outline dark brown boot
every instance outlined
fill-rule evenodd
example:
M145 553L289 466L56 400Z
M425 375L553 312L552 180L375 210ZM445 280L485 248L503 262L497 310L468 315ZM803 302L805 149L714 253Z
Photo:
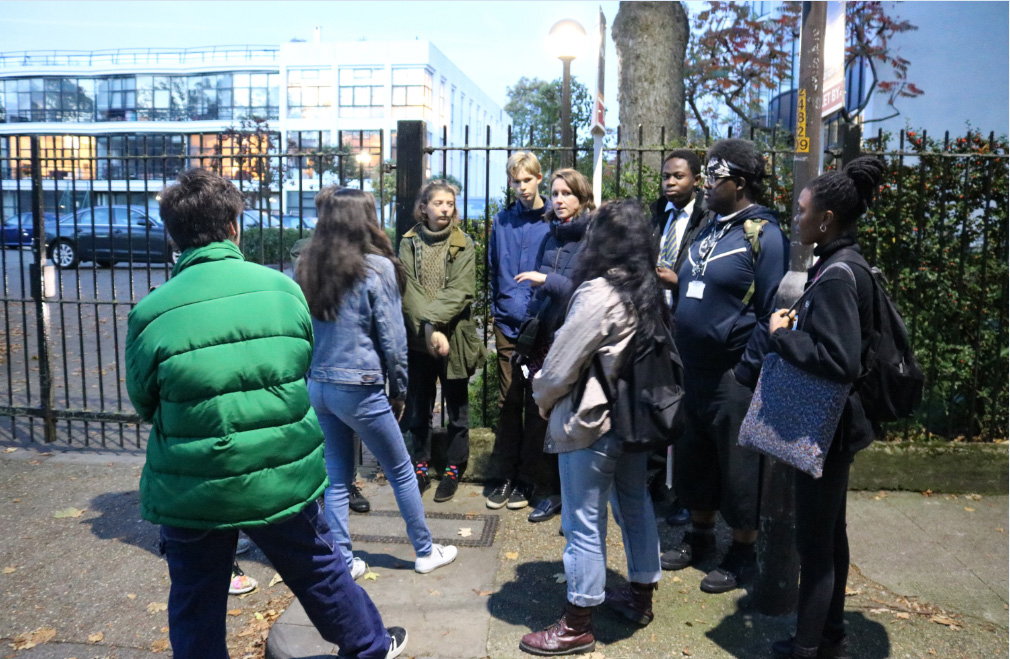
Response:
M527 634L521 639L520 649L531 654L543 656L552 656L587 653L595 651L595 641L592 630L592 615L593 607L579 607L568 602L564 613L559 620L542 631Z
M644 627L653 621L654 617L652 606L653 591L658 588L658 584L642 584L633 582L613 591L607 590L605 602L610 609L637 624Z

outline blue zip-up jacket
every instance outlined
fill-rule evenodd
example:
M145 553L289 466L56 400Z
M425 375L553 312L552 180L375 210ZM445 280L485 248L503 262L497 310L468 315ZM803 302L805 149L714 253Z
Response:
M582 245L581 241L586 232L591 216L591 212L585 212L565 224L555 219L549 223L550 231L542 243L536 259L536 271L547 275L545 283L534 290L525 317L530 317L540 314L542 324L540 336L551 342L555 332L564 322L573 289L572 277L578 264ZM543 313L540 312L545 304L549 305Z
M394 399L404 397L407 389L407 349L406 330L403 320L401 299L392 262L383 255L366 254L367 273L365 278L357 282L352 289L344 294L336 320L328 322L312 317L315 344L308 376L316 381L343 384L367 385L389 383L389 396Z
M538 251L549 230L549 224L542 218L550 206L549 200L541 196L545 204L541 209L527 210L517 200L495 215L489 239L488 256L488 278L490 287L492 312L495 322L506 336L512 339L516 338L530 301L531 289L528 282L516 283L513 278L520 273L536 269Z
M724 224L718 221L711 222L696 238L678 274L680 284L675 316L675 339L686 369L721 370L733 369L737 381L753 390L770 340L766 325L773 311L779 283L788 269L789 245L779 226L777 215L772 210L755 204L730 220L731 227L714 247L700 276L693 276L694 265L701 263L700 248L707 235L717 235ZM744 223L748 219L767 219L759 238L761 248L755 262L751 244L745 236ZM691 282L696 280L705 284L701 299L692 296ZM743 299L753 282L755 290L749 304L743 305Z

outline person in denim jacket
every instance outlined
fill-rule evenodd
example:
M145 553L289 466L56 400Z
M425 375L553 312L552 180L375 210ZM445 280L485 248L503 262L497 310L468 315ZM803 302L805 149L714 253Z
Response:
M325 514L354 579L360 577L368 568L361 559L353 557L348 526L349 492L346 484L354 468L353 436L354 432L376 457L393 488L410 539L416 553L415 571L424 574L455 560L457 547L434 544L426 523L411 461L397 423L403 412L407 383L407 349L397 272L401 267L386 236L378 230L374 198L367 192L330 186L323 189L315 198L319 221L312 240L300 256L296 272L312 316L315 346L308 374L308 392L325 437L324 457L330 484L325 493Z

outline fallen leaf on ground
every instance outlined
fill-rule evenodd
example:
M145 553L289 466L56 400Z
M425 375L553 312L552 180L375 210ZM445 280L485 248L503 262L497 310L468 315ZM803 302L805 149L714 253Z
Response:
M604 653L600 652L593 652L587 655L586 654L586 659L605 659Z
M283 578L278 574L280 573L275 573L271 579L268 584L268 588L273 586L283 581Z
M688 648L684 647L683 649L682 647L682 654L685 656L692 656L692 653Z
M852 589L846 586L845 592L845 596L848 597L857 595L862 594L862 589Z
M437 590L433 589L429 589L427 593L431 596L441 596L441 593Z
M681 578L677 576L673 576L672 579L673 582L682 582L682 580Z
M159 639L152 642L151 647L151 651L157 653L162 652L166 650L170 647L170 642L166 639Z
M556 583L566 583L567 579L564 572L559 572L561 573L556 573L552 575Z
M518 559L519 555L518 552L506 552L505 554L505 558L510 560L514 560Z
M982 495L972 493L964 495L966 499L972 500L974 501L978 501L982 500Z
M928 489L920 493L924 496L928 497L932 496L933 493L931 489Z
M12 567L4 567L3 570L3 574L10 574L16 571L16 567L10 566Z
M100 643L104 638L104 632L98 632L88 636L88 642L93 643Z
M930 621L939 624L946 626L954 630L959 630L960 628L959 624L956 621L949 617L937 614L930 617Z
M133 593L128 593L127 596L127 598L132 600L136 599L137 595Z
M243 609L232 609L227 611L227 615L235 617L241 615L243 611L241 610Z
M465 538L472 536L472 530L468 527L464 527L457 530L458 535Z
M964 510L968 512L974 512L975 510L974 508L970 507L964 507Z
M162 603L150 602L146 607L149 614L153 614L158 612L167 610L167 603Z
M377 580L377 579L379 575L369 569L369 571L364 574L363 578L367 580Z
M8 447L3 450L3 453L10 453L14 452L18 450L17 447Z
M482 597L491 595L493 591L489 590L479 590L475 588L476 589L472 589L477 595Z
M910 614L906 612L899 612L897 613L896 614L896 618L906 620L910 619Z
M890 610L886 608L875 608L868 611L872 614L877 614L888 613Z
M29 649L37 645L46 643L50 640L55 637L56 632L54 628L48 627L43 627L34 631L21 634L15 637L14 642L10 645L16 650Z
M260 621L265 620L265 616L260 612L255 612L254 616L256 620Z
M77 518L81 516L85 511L72 507L62 510L57 511L53 514L55 518Z

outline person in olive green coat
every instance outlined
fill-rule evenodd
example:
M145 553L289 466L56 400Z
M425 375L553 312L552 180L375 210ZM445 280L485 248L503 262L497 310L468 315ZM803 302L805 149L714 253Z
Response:
M161 551L166 555L171 581L168 603L170 639L176 659L228 659L225 620L229 583L239 528L249 535L297 596L324 639L340 646L342 655L376 659L399 655L407 638L403 628L386 629L368 594L354 583L316 501L327 484L323 458L323 437L304 380L312 358L313 328L308 306L298 284L280 272L245 261L238 245L243 197L231 182L205 169L186 170L160 194L161 216L173 241L183 252L167 282L143 298L129 314L126 352L128 393L139 415L152 426L140 486L142 517L161 526Z
M403 298L403 309L408 331L408 386L404 424L414 438L412 450L419 489L422 493L431 485L428 472L431 455L431 423L436 394L436 379L441 381L449 422L445 470L434 497L435 502L449 501L455 493L469 458L468 380L485 361L486 351L478 337L472 315L472 304L475 288L475 249L473 240L461 230L455 202L458 189L445 181L435 180L425 185L420 192L414 213L417 224L402 237L398 254L407 271L407 283Z

